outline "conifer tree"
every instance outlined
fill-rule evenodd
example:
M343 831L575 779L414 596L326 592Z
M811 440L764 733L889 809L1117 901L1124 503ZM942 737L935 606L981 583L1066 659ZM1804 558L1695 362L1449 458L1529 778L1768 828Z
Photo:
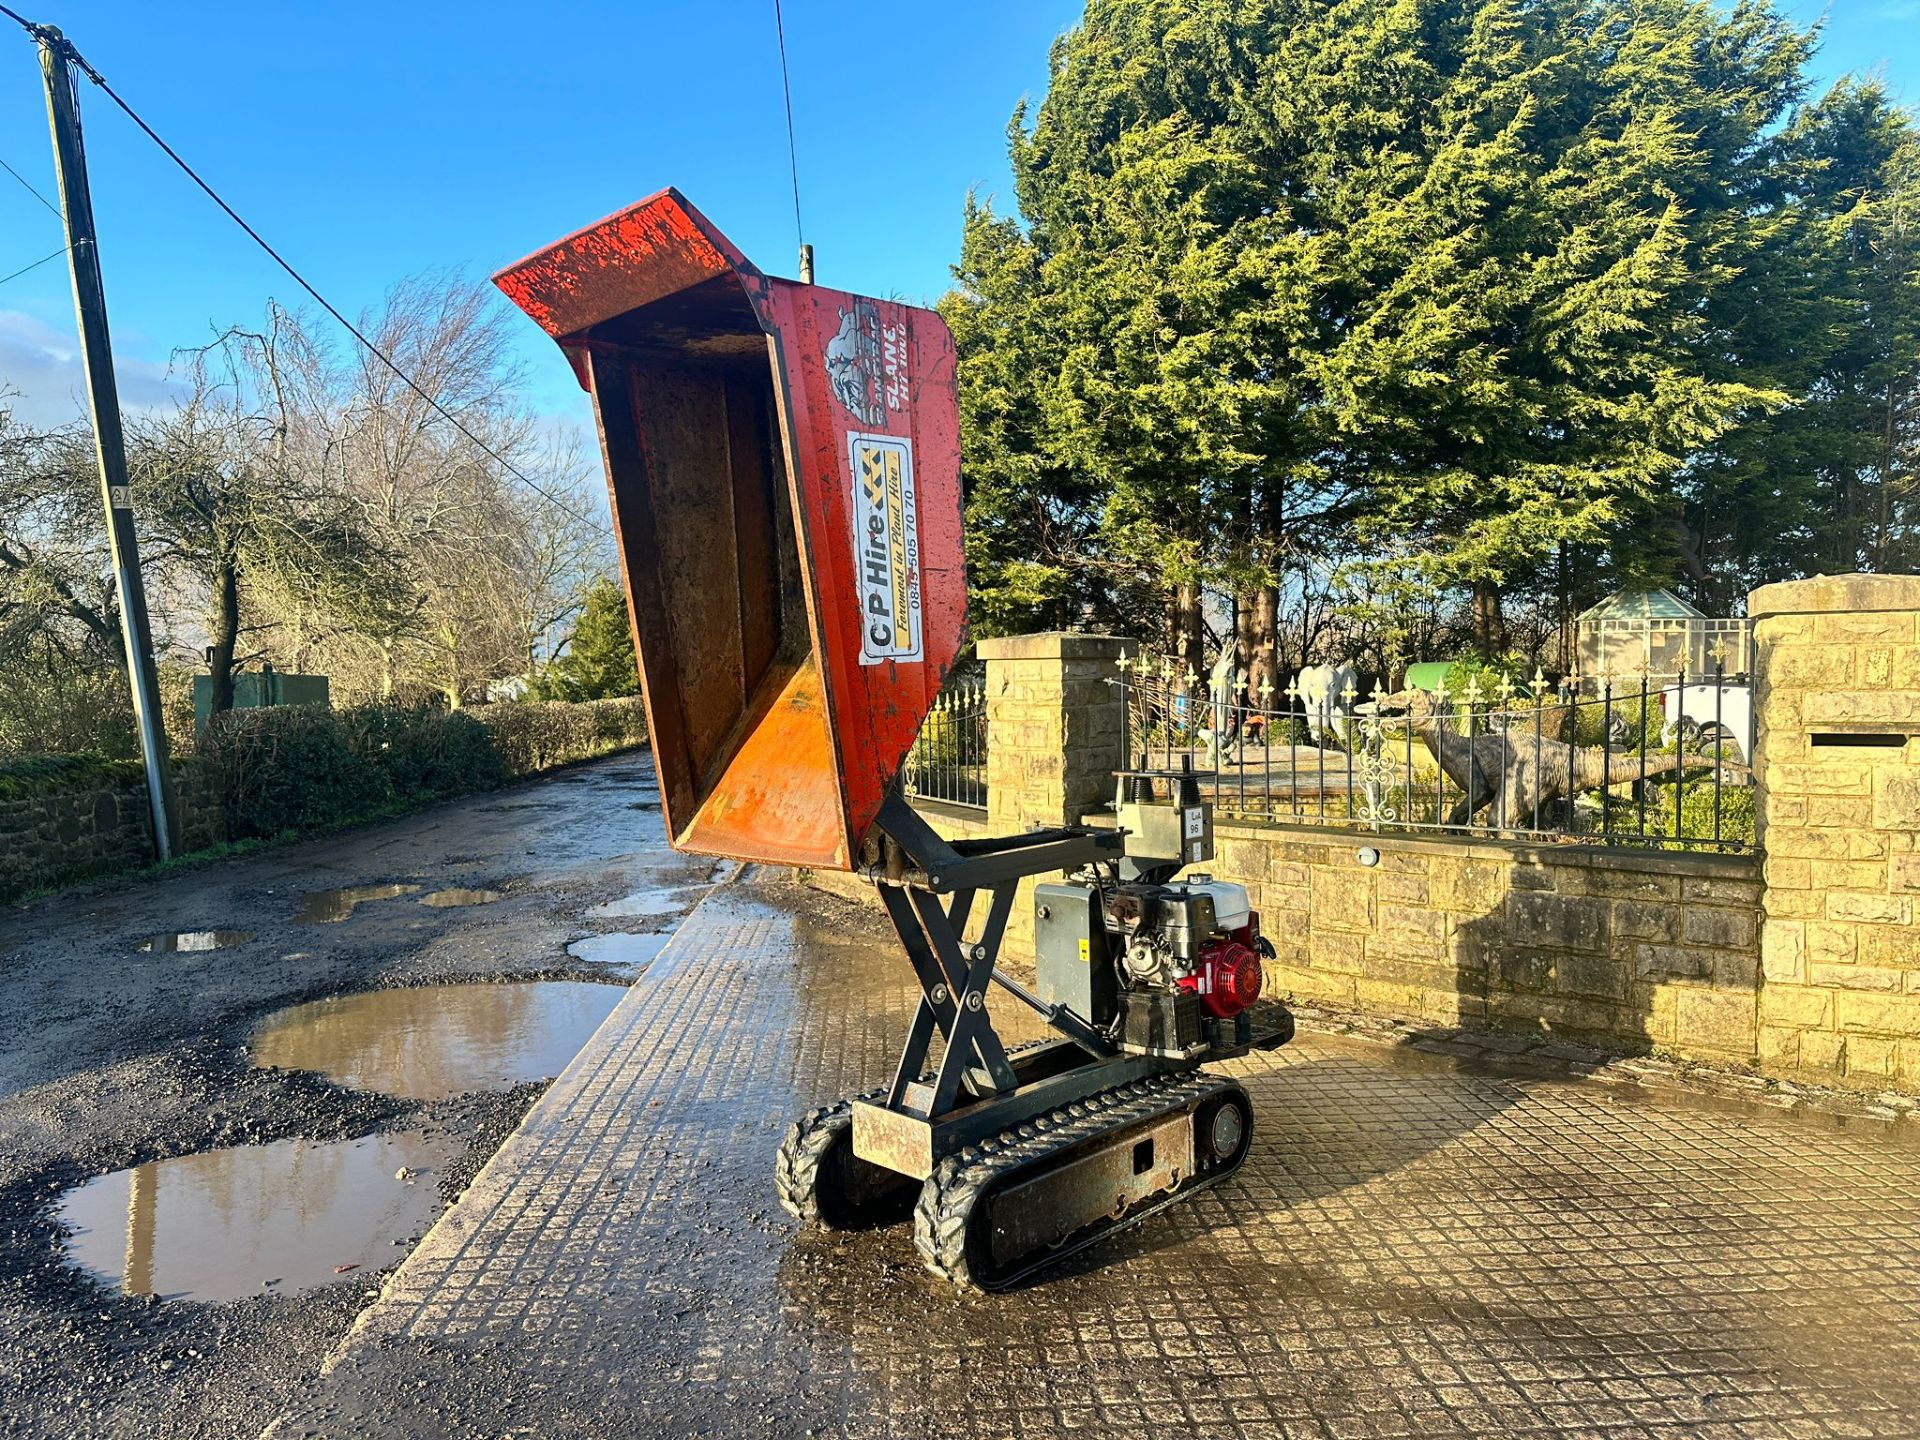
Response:
M1914 498L1916 243L1913 125L1871 87L1850 86L1805 107L1805 68L1816 38L1753 0L1139 0L1090 0L1082 25L1055 44L1046 99L1009 126L1018 218L969 200L959 286L944 304L958 336L974 573L993 627L1157 590L1180 658L1203 672L1197 596L1204 585L1242 596L1245 649L1272 657L1277 581L1304 556L1386 566L1472 600L1473 640L1488 655L1504 647L1502 594L1602 587L1626 578L1681 583L1720 603L1797 552L1876 564L1901 547Z
M564 652L548 666L537 688L540 698L583 701L637 694L640 684L628 608L621 588L604 576L590 586L570 640Z
M1818 569L1841 571L1911 565L1912 485L1920 453L1920 192L1920 136L1879 85L1848 80L1806 109L1782 135L1764 216L1765 243L1720 302L1720 322L1731 339L1728 363L1792 395L1791 403L1747 425L1693 463L1683 478L1682 580L1707 604L1725 605L1754 585Z

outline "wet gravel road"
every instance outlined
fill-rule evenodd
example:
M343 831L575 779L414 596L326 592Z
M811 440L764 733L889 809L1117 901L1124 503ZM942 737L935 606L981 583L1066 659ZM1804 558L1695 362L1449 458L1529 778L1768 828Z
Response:
M574 958L566 946L590 934L671 930L717 870L665 848L650 762L644 754L612 758L357 832L149 878L111 880L0 912L0 1436L254 1436L274 1415L283 1386L313 1373L375 1291L379 1272L360 1269L306 1293L261 1292L219 1305L124 1294L65 1263L56 1205L69 1188L108 1171L222 1147L301 1137L322 1141L419 1128L451 1139L459 1156L436 1178L443 1200L458 1193L544 1087L534 1083L425 1101L339 1087L309 1072L252 1069L248 1044L260 1021L293 1004L389 986L560 978L623 984L633 971ZM386 883L421 887L417 892L360 904L342 921L299 918L311 891ZM215 951L143 952L136 947L157 934L218 929L251 932L251 941ZM452 887L500 891L491 904L421 904L421 898ZM642 893L669 899L623 907L617 902Z

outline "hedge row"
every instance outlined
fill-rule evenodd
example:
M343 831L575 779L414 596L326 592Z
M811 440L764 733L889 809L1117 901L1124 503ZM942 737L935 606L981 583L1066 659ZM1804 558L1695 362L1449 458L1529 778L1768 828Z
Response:
M509 776L521 776L647 743L645 708L637 696L572 703L564 702L495 704L471 712L485 724Z
M512 778L645 743L644 714L637 698L578 704L499 704L471 711L375 704L338 710L291 706L236 711L217 717L199 736L199 758L216 774L232 839L331 828L382 813L497 785Z

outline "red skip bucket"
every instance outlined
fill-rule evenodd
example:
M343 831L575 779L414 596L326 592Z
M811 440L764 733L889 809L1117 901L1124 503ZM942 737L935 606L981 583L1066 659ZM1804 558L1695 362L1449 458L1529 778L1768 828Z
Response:
M954 344L942 320L928 310L763 275L678 192L668 189L500 271L494 282L562 347L594 402L669 837L677 848L736 859L849 870L959 649L965 606Z

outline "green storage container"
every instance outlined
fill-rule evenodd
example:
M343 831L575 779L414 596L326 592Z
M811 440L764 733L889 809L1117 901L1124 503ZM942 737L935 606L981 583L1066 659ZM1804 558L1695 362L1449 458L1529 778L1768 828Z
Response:
M1448 677L1458 662L1421 662L1407 666L1402 688L1421 690L1438 695L1444 691ZM1531 701L1534 688L1528 684L1515 684L1511 695L1518 701ZM1500 704L1500 698L1495 692L1482 696L1481 704L1487 705Z
M233 676L233 709L246 709L280 705L316 705L324 708L330 705L328 677L284 673L269 669L241 672ZM196 729L204 727L211 713L213 681L211 675L194 676L192 692Z
M1454 662L1421 662L1407 666L1402 688L1423 690L1432 693L1438 693L1444 689L1446 676L1454 667Z

